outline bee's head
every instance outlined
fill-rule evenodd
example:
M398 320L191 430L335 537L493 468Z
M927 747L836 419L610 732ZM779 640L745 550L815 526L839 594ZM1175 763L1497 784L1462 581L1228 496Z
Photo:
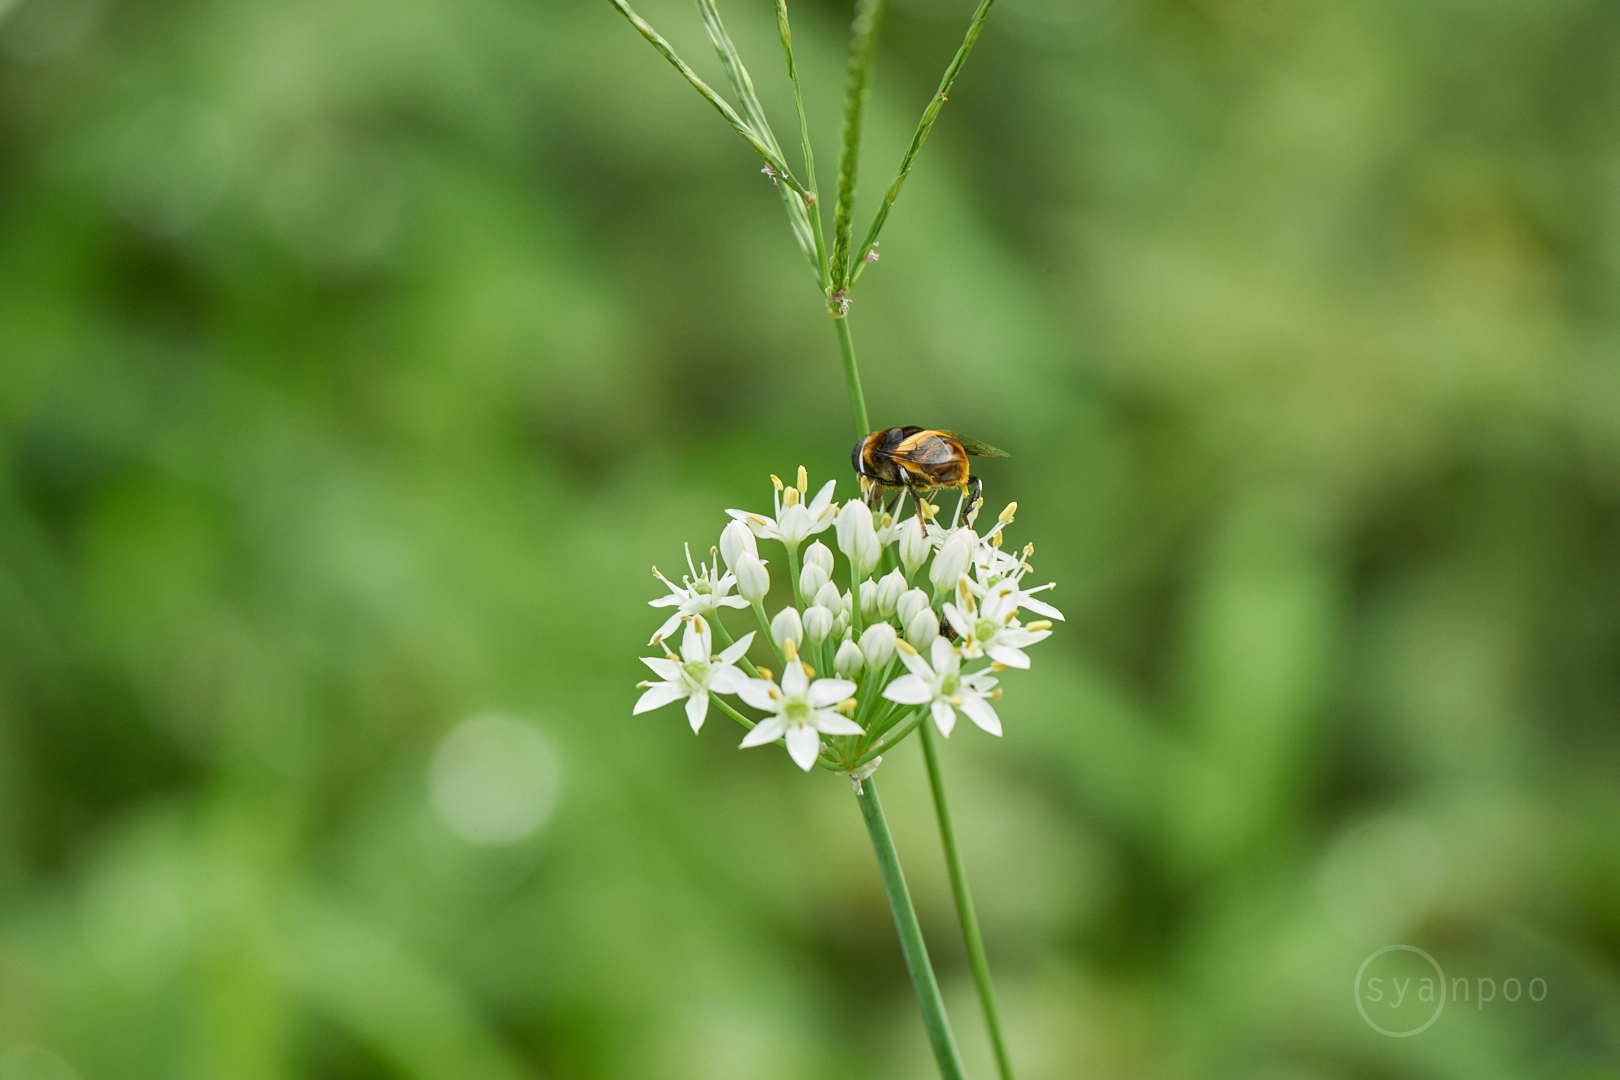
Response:
M852 453L852 467L858 476L864 476L868 475L863 459L863 452L870 436L863 436L856 441Z

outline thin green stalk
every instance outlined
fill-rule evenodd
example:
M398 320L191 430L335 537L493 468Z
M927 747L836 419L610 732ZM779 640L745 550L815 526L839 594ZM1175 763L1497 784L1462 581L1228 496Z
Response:
M806 210L813 224L817 266L821 284L824 290L830 289L830 273L826 255L813 154L803 102L801 85L792 50L791 33L785 0L777 0L776 6L779 34L784 50L787 70L793 89L806 172L806 183L811 194Z
M1001 1080L1014 1080L998 1015L987 959L952 824L939 765L933 725L923 722L920 726L922 744L957 911Z
M905 739L927 713L920 712L913 715L909 721L890 738L868 749L859 755L849 768L854 769L861 767L876 757L892 749L897 744Z
M705 621L713 628L714 634L721 640L723 647L728 647L734 644L734 640L721 622L716 611L714 618ZM745 654L740 658L741 662L754 678L760 677L757 669Z
M669 43L627 5L626 0L609 0L613 5L661 55L665 57L681 74L727 121L749 144L762 159L776 171L781 181L802 196L807 193L804 187L794 176L779 154L723 99L710 88L673 50Z
M901 946L942 1080L965 1080L965 1073L902 871L872 777L863 781L857 798L873 844L887 896L896 924Z
M834 293L846 288L849 279L850 245L853 201L864 107L868 93L869 77L877 34L886 0L857 0L853 22L840 151L838 192L834 224L834 250L831 270Z
M834 320L837 327L842 354L845 377L858 439L871 431L847 317L841 316Z
M769 622L766 616L762 601L755 601L752 606L764 637L776 656L779 663L786 660L780 648L776 643L772 634Z
M864 269L866 256L872 249L891 209L911 169L914 158L920 149L945 102L954 80L965 62L982 29L994 0L982 0L972 18L964 40L944 75L934 96L925 109L916 131L881 205L871 224L859 251L850 282L851 286L857 280Z
M756 726L756 722L745 717L716 694L710 693L709 698L712 704L716 704L723 710L746 728L751 730Z

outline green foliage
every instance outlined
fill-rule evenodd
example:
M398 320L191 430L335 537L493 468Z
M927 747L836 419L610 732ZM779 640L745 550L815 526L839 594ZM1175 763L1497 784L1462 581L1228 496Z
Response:
M868 845L844 781L736 750L734 729L630 712L657 586L646 572L718 537L717 506L767 506L766 472L845 475L851 434L837 351L756 159L605 5L394 2L124 5L18 0L0 21L0 844L0 1078L71 1064L79 1077L916 1077L932 1069ZM1018 527L1069 619L1003 714L1007 737L940 744L1014 1061L1023 1080L1097 1075L1590 1076L1612 1074L1620 1032L1614 944L1620 940L1620 422L1617 16L1601 3L1309 5L1002 0L861 285L861 357L873 422L964 429L1013 455L980 463L991 510L1020 499ZM970 1076L991 1076L916 749L902 749L878 777ZM868 162L900 160L972 13L966 2L894 0L863 125ZM1356 1015L1351 979L1373 949L1420 944L1460 978L1545 978L1547 1001L1454 1005L1421 1037L1384 1040ZM474 758L491 798L461 811L543 822L516 844L470 844L432 776L436 750L470 716L510 716L542 741L532 756ZM792 42L815 150L835 153L849 8L796 6ZM730 2L726 24L776 125L794 120L773 4ZM648 0L643 11L708 86L726 85L688 4Z

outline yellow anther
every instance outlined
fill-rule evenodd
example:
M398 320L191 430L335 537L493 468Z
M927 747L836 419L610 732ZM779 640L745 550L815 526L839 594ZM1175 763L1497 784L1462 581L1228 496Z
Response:
M851 697L839 702L835 707L836 711L843 713L853 713L857 707L858 703L856 698Z
M1017 509L1017 502L1013 501L1008 504L998 516L998 521L1004 525L1012 522Z
M1008 666L998 661L992 661L990 669L993 673L1002 671L1007 669ZM995 695L999 697L999 689Z
M896 647L900 650L910 655L918 655L918 651L910 643L903 639L896 639Z
M1039 620L1028 625L1027 629L1031 631L1038 631L1049 630L1053 624L1050 620Z
M782 647L785 659L789 662L797 661L797 652L796 643L793 638L787 638L782 642Z
M761 679L768 681L772 680L773 676L771 669L761 666L756 668Z
M770 478L776 490L779 492L783 490L784 485L780 478L773 474L771 474Z
M808 480L806 468L801 465L797 471L797 481L799 490L808 493Z

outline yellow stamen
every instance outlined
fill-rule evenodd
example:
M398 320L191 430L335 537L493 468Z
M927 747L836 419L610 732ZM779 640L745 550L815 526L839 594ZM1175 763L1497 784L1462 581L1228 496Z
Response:
M1049 630L1053 624L1050 620L1039 620L1030 624L1026 627L1031 631L1036 631Z
M756 669L758 672L761 679L768 681L772 680L773 675L771 669L759 665Z
M992 661L990 669L992 673L1007 670L1008 666L998 661ZM997 696L999 696L999 691L997 691Z
M784 508L798 504L800 500L800 491L792 486L785 489L783 496L783 504Z
M800 491L808 493L808 481L806 468L801 465L798 469L797 474L798 487Z
M783 651L786 661L792 662L797 660L796 642L791 638L786 638L783 643Z
M994 700L998 700L1002 697L1003 691L1000 687L993 689L989 696Z
M1014 501L1008 504L998 516L998 521L1004 525L1012 523L1018 504Z
M852 713L857 707L858 703L856 698L852 697L840 702L835 706L835 710L842 713Z
M773 474L771 474L770 478L775 488L775 490L779 492L783 490L784 485L780 478Z
M808 679L814 679L816 674L815 669L808 664L801 662L801 666L805 674Z

